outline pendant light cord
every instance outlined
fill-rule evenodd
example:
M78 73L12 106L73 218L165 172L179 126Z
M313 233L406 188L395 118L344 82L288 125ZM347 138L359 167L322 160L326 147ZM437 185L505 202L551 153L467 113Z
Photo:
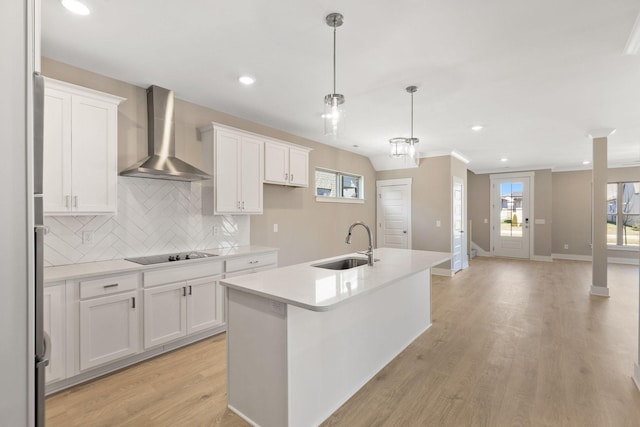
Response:
M336 29L335 20L333 26L334 30L333 39L333 94L337 93L336 92Z
M413 107L413 96L414 92L411 92L411 145L413 145Z

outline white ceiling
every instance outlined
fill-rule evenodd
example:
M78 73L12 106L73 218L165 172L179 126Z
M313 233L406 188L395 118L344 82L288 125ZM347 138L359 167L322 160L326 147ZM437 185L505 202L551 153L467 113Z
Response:
M154 84L174 89L176 97L370 157L386 156L389 138L410 135L410 97L404 87L416 84L414 136L420 138L421 156L445 154L454 150L470 160L468 167L475 172L551 168L558 170L589 168L581 163L592 158L588 130L611 127L618 130L609 140L609 166L640 166L640 55L622 54L640 8L638 0L540 0L533 2L506 0L361 0L341 1L259 0L228 1L84 0L93 13L85 18L70 14L55 0L42 0L43 55L70 64L143 87ZM337 92L346 95L347 132L336 142L323 136L323 97L332 91L332 30L323 19L330 12L342 12L346 21L337 31ZM240 85L236 78L245 72L258 78L252 88ZM486 126L480 133L469 130L475 123Z

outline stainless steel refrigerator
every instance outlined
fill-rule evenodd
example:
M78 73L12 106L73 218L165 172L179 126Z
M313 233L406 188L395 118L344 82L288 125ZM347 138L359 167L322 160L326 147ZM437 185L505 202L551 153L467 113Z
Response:
M50 349L51 345L48 335L44 332L43 305L43 290L44 282L43 271L44 267L43 254L44 236L45 232L43 208L43 138L44 116L44 79L37 72L34 76L33 93L34 98L33 135L33 184L34 192L33 196L34 222L34 235L35 243L34 247L35 285L35 359L35 408L36 412L35 425L39 427L45 425L44 417L45 403L45 369L49 362Z

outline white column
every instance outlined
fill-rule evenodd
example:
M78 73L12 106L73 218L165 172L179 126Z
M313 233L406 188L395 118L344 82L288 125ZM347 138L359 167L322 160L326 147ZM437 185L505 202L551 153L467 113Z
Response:
M607 209L606 205L607 197L608 170L607 159L607 138L616 131L613 129L600 129L589 132L592 139L593 152L592 167L592 284L589 292L593 295L609 297L609 290L607 284Z
M634 373L633 378L636 385L639 390L640 390L640 293L639 295L639 305L638 328L638 356L637 361L634 367ZM638 277L639 285L639 289L640 287L640 269L639 271Z
M637 361L634 367L634 373L633 378L636 385L639 390L640 390L640 310L639 308L638 324L638 356ZM639 288L640 286L640 269L639 271ZM640 293L639 295L639 306L640 308Z

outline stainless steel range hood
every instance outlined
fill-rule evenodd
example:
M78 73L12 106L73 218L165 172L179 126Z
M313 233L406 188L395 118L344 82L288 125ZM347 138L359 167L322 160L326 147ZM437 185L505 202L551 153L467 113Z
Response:
M148 150L149 156L121 172L120 175L126 176L183 181L191 181L206 180L212 178L210 175L181 160L175 156L174 95L173 91L154 85L147 88L148 138Z

